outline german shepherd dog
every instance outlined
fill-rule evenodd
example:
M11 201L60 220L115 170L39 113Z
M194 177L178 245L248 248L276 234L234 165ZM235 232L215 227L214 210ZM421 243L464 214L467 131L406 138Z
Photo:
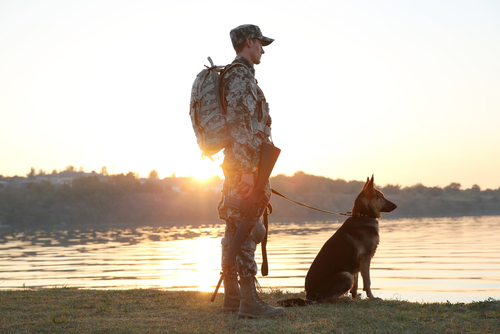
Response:
M363 288L369 299L375 299L370 287L370 264L379 243L379 228L377 219L381 217L381 212L392 212L397 206L385 198L382 192L374 188L373 174L371 179L368 178L361 191L355 200L351 215L336 232L323 246L310 267L305 280L306 300L298 299L288 299L277 302L283 306L301 306L319 303L333 303L352 300L348 297L343 297L349 290L353 299L357 299L358 276L360 272L363 279Z

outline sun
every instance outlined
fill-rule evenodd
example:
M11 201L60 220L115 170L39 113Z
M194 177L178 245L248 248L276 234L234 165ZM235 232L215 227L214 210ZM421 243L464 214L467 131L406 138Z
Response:
M185 152L179 156L171 163L171 167L176 176L183 177L191 177L200 182L205 181L210 178L217 175L222 179L224 178L221 166L224 160L224 157L222 153L213 156L213 161L208 158L203 159L199 151L197 150L191 150L193 151Z
M213 176L218 175L222 178L223 173L221 168L218 164L213 162L208 159L202 160L195 166L191 166L191 170L190 175L199 181L204 181Z

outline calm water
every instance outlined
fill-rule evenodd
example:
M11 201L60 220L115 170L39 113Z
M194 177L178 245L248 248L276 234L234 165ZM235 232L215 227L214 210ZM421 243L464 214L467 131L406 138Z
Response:
M0 229L0 289L12 289L63 286L90 288L155 288L212 291L219 278L220 262L220 239L225 225L197 227L169 227L53 229L13 230L5 227ZM415 301L471 302L491 298L500 299L500 216L486 217L438 218L380 220L381 241L372 265L372 288L375 295L382 298ZM284 289L297 292L302 291L307 270L322 245L340 227L341 221L329 222L271 223L268 245L270 276L258 278L262 287ZM256 254L260 269L261 255L259 246Z

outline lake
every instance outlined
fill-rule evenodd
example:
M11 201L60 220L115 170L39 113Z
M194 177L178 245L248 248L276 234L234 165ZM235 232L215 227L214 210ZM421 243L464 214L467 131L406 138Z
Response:
M73 228L63 226L48 229L38 228L24 229L0 228L0 289L44 288L49 287L70 287L106 289L155 288L166 289L212 291L219 279L220 263L220 240L223 236L224 224L202 226L164 227L152 226L130 227L125 226ZM475 217L400 219L380 219L381 240L371 267L372 290L375 296L385 299L416 301L464 302L481 301L489 298L500 299L500 215ZM275 288L298 292L303 290L305 276L310 265L323 244L340 226L343 221L317 221L313 222L271 222L268 245L269 277L257 276L262 288ZM255 256L260 270L261 254L259 245Z

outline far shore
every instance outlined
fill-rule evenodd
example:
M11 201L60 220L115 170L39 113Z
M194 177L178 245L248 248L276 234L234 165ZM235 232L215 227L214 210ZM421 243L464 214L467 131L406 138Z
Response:
M168 227L191 228L209 227L224 224L224 220L208 220L204 221L177 221L155 222L142 223L138 222L108 222L76 224L58 223L60 224L25 224L21 225L5 224L0 224L0 231L3 229L7 230L14 229L46 229L101 228L128 228L151 227ZM378 220L381 225L384 221L388 221L412 219L444 219L448 218L452 220L464 217L495 217L500 215L470 214L471 215L433 215L401 217L390 217L390 214L387 214ZM271 214L269 224L285 224L294 223L306 225L309 222L329 224L330 223L338 224L343 222L346 218L344 217L330 216L329 219L322 220L318 219L298 219L300 220L278 218L274 221Z

